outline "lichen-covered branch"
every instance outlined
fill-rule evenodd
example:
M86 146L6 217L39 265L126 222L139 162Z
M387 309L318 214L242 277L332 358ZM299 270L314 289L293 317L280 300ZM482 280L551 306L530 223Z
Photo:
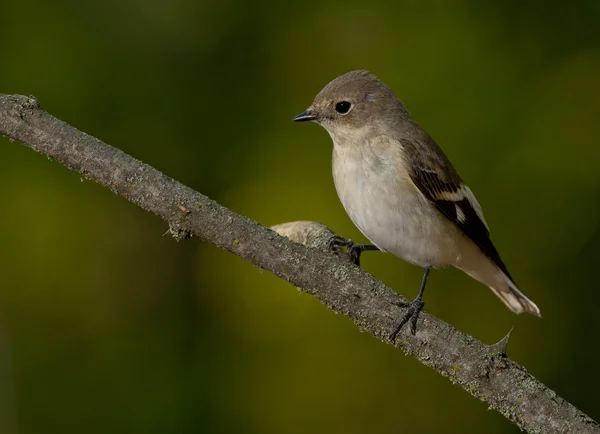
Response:
M198 237L235 254L289 282L317 298L328 307L351 318L357 326L383 341L391 343L388 338L403 310L396 303L406 300L367 273L350 263L342 256L327 252L327 233L318 234L318 228L310 223L297 222L277 230L310 245L296 243L253 221L237 214L136 159L76 129L41 110L35 97L0 95L0 134L20 142L95 181L167 222L173 235L178 238ZM503 354L502 346L489 346L459 331L427 313L420 316L416 337L406 329L401 332L395 345L451 380L528 432L555 432L600 433L600 427L595 421L564 400Z

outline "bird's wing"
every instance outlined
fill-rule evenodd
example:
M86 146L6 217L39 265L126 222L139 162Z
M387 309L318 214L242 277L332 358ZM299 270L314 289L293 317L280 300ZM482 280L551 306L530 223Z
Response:
M490 232L484 219L481 208L472 192L460 179L448 162L451 172L448 180L443 180L436 170L413 167L411 178L414 184L427 199L434 204L441 213L459 227L461 231L475 243L485 255L489 258L512 280L506 267L499 255L490 238Z

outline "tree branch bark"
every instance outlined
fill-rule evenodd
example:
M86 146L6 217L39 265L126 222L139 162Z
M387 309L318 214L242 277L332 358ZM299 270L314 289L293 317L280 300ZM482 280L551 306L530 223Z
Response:
M359 327L386 343L390 343L388 338L403 310L395 304L406 299L342 257L327 252L325 238L316 237L315 247L294 242L251 220L235 213L136 159L84 133L44 112L34 97L0 95L0 134L21 142L32 149L55 160L165 220L176 239L195 236L233 253L287 281L317 298L330 309L348 316ZM529 374L524 368L505 356L502 345L489 346L455 329L442 321L424 312L420 316L416 337L412 336L406 327L399 335L395 346L445 376L528 432L555 432L600 433L600 425ZM299 241L310 241L300 235Z

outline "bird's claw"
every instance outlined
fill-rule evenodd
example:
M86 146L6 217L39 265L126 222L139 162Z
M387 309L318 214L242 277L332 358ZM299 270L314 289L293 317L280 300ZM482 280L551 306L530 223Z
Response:
M330 240L328 244L329 250L334 252L339 253L342 248L347 247L347 253L351 262L360 267L360 257L361 253L365 250L364 245L355 243L349 239L347 239L337 235L333 235Z
M352 243L348 248L348 254L350 258L351 261L358 266L360 266L360 257L363 251L367 250L366 249L365 245Z
M343 237L337 235L333 235L329 240L328 245L329 250L333 252L339 252L341 248L350 246L350 245L354 244L351 240L343 238Z
M400 331L405 324L410 320L410 330L413 336L416 334L416 328L418 317L424 306L424 303L420 297L417 297L414 301L410 302L401 302L397 303L398 306L407 308L406 312L392 334L390 336L390 341L395 342L397 336Z

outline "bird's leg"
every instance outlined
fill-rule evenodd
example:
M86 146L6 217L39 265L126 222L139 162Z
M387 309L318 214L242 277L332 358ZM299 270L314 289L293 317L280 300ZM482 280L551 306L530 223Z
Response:
M411 319L411 332L414 336L416 332L416 326L419 315L424 306L422 298L431 266L427 266L422 279L420 290L417 297L411 302L405 303L406 302L399 303L399 306L408 308L406 313L394 331L390 336L390 339L394 342L401 328Z
M377 251L380 249L376 246L371 244L352 244L348 249L348 253L351 259L356 265L360 267L360 257L363 251Z
M340 247L346 247L349 256L351 261L358 266L360 266L360 257L362 252L370 250L379 250L375 245L367 244L359 244L353 243L351 240L335 235L329 240L329 249L333 251L338 251Z

